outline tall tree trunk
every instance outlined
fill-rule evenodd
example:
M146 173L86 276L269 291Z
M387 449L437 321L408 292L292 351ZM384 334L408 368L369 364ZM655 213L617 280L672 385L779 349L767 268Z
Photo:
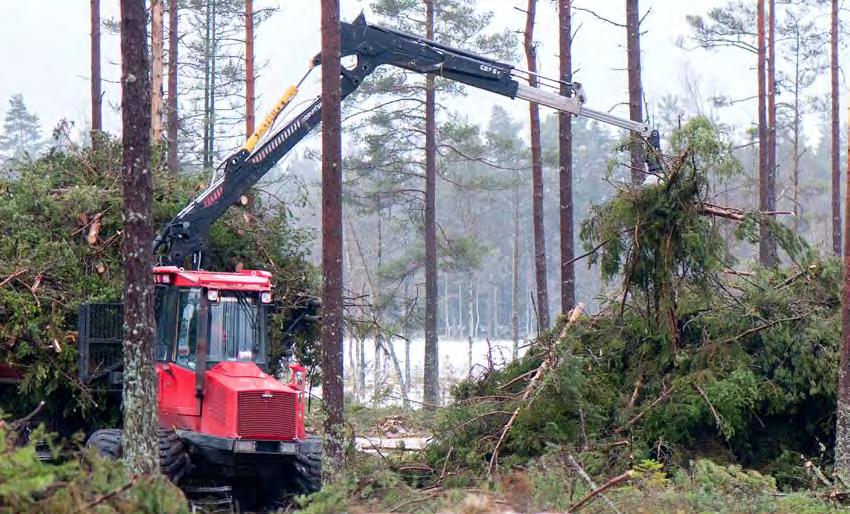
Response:
M177 153L178 125L179 125L177 95L178 42L179 38L178 21L178 0L168 0L169 25L168 34L169 39L168 62L168 86L167 109L167 133L168 143L167 162L168 170L173 173L177 173L179 166L179 161Z
M643 121L642 104L642 80L640 46L640 23L639 0L626 0L626 19L627 41L629 102L630 119L634 121ZM631 176L633 184L641 184L645 181L644 162L644 146L639 135L632 133L630 137Z
M425 315L424 398L426 404L436 405L439 400L439 366L437 324L437 304L438 300L437 273L436 224L436 111L434 77L428 74L425 79L425 202L424 210L425 252ZM434 0L426 0L426 39L434 39Z
M449 294L448 273L444 273L444 294L443 298L444 306L444 336L447 340L451 337L450 332L451 328L450 321L450 298Z
M246 61L246 138L250 137L253 133L255 129L255 102L254 79L254 21L253 0L245 0L245 35L246 53L245 57Z
M217 16L216 12L218 4L218 0L212 0L211 5L210 46L210 79L209 102L209 110L207 114L207 118L209 126L208 151L208 166L212 167L216 164L215 159L215 134L216 118L217 64L218 39L217 22Z
M766 92L766 56L765 33L765 0L758 0L757 7L757 23L758 55L757 66L758 88L758 131L759 147L758 160L759 178L758 182L759 192L759 210L765 212L769 210L769 165L768 146L769 142L767 125ZM759 262L764 266L770 266L770 250L769 231L766 223L761 223L759 229Z
M776 177L777 171L776 146L776 104L775 100L776 90L776 32L775 28L776 24L775 0L768 0L769 10L768 21L767 90L768 142L767 211L776 211ZM774 267L778 265L778 259L775 238L769 233L767 237L769 266Z
M842 314L842 348L839 356L838 375L837 410L835 453L835 471L845 484L850 478L850 244L845 244L843 248L843 272L844 276ZM844 240L850 242L850 173L846 173L845 187ZM848 145L847 164L850 170L850 145ZM848 136L850 136L850 124L848 124Z
M513 344L512 353L513 360L518 359L519 339L519 259L520 237L520 221L519 198L519 190L516 184L513 190L514 216L514 224L512 253L511 316L511 336Z
M540 125L539 108L536 103L529 103L532 170L533 208L532 206L535 258L538 325L542 331L549 327L545 237L543 204L544 198L544 189L542 170L542 157L540 137ZM533 37L536 7L536 0L528 0L526 23L524 31L524 46L529 72L529 84L533 87L537 87L537 55Z
M164 50L163 41L163 0L151 0L151 74L151 135L154 143L160 142L162 138L163 126L163 77L164 67L163 54Z
M101 106L102 102L101 77L101 55L100 44L101 40L100 31L100 0L91 0L90 4L91 41L91 142L93 150L97 148L98 139L98 135L102 130L102 110Z
M792 209L794 213L793 226L794 231L797 232L799 228L799 221L801 217L801 211L799 203L799 179L800 157L800 130L801 118L800 107L801 71L800 62L801 58L800 53L801 44L800 29L797 25L795 34L796 42L794 86L793 115L792 146L793 144L792 169Z
M575 303L575 275L573 259L574 253L572 179L572 115L561 112L559 116L559 164L560 224L561 300L561 312L565 314L571 311ZM572 78L571 73L571 45L572 41L571 24L571 0L559 0L559 57L560 81L571 82ZM561 86L561 94L565 96L568 92L566 86Z
M475 278L474 273L471 268L468 272L467 310L467 313L469 321L469 325L467 328L468 350L468 376L471 376L473 363L473 346L475 334L475 312L474 308L476 292L475 291Z
M322 126L322 269L323 273L322 373L323 404L326 415L324 422L326 454L331 465L328 469L339 470L344 457L342 434L344 400L343 381L343 262L341 134L340 104L341 98L339 0L321 0Z
M202 161L204 169L211 166L210 159L209 143L210 133L210 120L211 76L210 64L211 60L211 0L207 0L206 9L205 27L206 31L204 42L204 85L203 142Z
M154 362L154 294L152 278L152 182L149 158L151 113L150 108L150 87L146 32L146 11L144 1L121 0L122 106L122 179L125 221L122 248L124 259L124 363L123 402L124 420L123 447L125 468L132 474L150 474L158 472L157 425L157 385Z
M839 0L831 0L831 29L830 33L831 55L831 114L832 170L832 228L833 252L837 255L841 255L842 247L841 215L840 200L840 160L839 105L839 72L838 49L838 32Z

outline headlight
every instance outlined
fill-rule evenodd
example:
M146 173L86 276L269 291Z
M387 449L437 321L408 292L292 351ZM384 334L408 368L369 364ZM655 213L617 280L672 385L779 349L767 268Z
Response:
M271 303L272 299L272 295L270 291L263 291L261 294L261 302L264 303Z
M295 443L287 442L281 442L280 445L280 452L286 454L295 454L297 450L296 451L296 447Z
M207 292L207 297L210 302L217 302L219 299L219 291L216 289L208 289Z
M256 451L256 441L240 440L236 440L234 447L234 451L241 453L252 453Z

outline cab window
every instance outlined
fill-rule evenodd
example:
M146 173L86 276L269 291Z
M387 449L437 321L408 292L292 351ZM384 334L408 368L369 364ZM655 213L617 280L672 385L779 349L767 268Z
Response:
M201 289L198 288L180 289L179 299L177 329L177 342L174 359L177 364L190 369L195 369L195 362L197 347L198 310L201 297Z

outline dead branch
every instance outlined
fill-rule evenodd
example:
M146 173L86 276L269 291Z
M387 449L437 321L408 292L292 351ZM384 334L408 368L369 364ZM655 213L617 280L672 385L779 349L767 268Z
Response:
M668 389L664 389L661 395L654 400L644 409L639 413L633 417L624 425L615 429L613 433L620 433L632 425L636 423L652 408L659 403L669 398L672 393L672 388Z
M90 512L96 506L125 492L136 484L138 480L138 476L134 476L130 481L119 488L103 495L87 505L82 511L85 512Z
M723 424L721 418L706 394L698 384L694 383L692 384L697 391L702 397L705 401L709 408L715 420L718 430L722 431Z
M91 246L95 246L98 242L98 238L102 222L103 213L98 213L92 220L89 227L86 239L87 243Z
M635 405L641 389L643 382L643 377L641 374L636 381L634 387L633 392L630 398L628 405L629 408L633 408Z
M727 269L723 270L724 274L740 276L748 277L752 277L756 275L756 274L752 272L740 271L732 269Z
M587 483L594 490L598 490L600 489L593 481L587 473L579 464L571 454L568 454L568 459L570 463L576 471ZM603 494L604 491L598 491L597 493L609 506L612 510L618 514L620 513L615 504Z
M807 315L800 315L792 317L779 319L750 329L745 331L738 335L730 338L722 342L721 344L727 344L767 329L779 324L799 320L805 318Z
M520 402L507 422L504 426L495 446L488 464L488 475L490 475L497 460L499 450L506 436L520 412L523 406L528 406L534 401L530 402L528 400L543 375L552 365L555 359L554 353L550 352L538 368L526 387ZM580 303L572 310L569 320L560 334L559 339L563 339L566 335L567 330L578 322L584 309L584 305Z
M832 483L828 480L818 466L815 465L812 461L801 456L801 458L804 462L803 467L809 471L815 477L822 483L827 487L832 487Z
M699 211L699 214L724 218L736 221L742 221L744 218L744 213L741 209L712 205L714 204L703 203Z
M16 278L28 272L30 268L21 268L8 276L0 282L0 288Z
M622 474L607 481L606 483L592 491L583 498L572 508L568 510L568 514L578 511L594 498L612 487L626 481L630 480L634 475L634 471L628 470Z

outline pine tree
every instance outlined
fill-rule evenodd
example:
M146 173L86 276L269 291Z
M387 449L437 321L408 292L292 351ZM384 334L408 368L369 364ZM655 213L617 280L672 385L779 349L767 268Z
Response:
M157 386L154 359L154 290L150 275L153 263L152 246L152 179L150 171L150 140L151 112L149 66L147 46L145 2L124 0L121 5L122 99L122 174L125 226L122 246L124 258L124 361L123 402L124 418L123 447L125 467L132 474L151 474L158 472L157 429Z
M40 141L41 137L39 121L37 115L30 113L25 104L22 93L11 96L9 103L9 108L6 113L4 121L2 134L0 134L0 150L7 158L22 159L36 152L41 146Z

